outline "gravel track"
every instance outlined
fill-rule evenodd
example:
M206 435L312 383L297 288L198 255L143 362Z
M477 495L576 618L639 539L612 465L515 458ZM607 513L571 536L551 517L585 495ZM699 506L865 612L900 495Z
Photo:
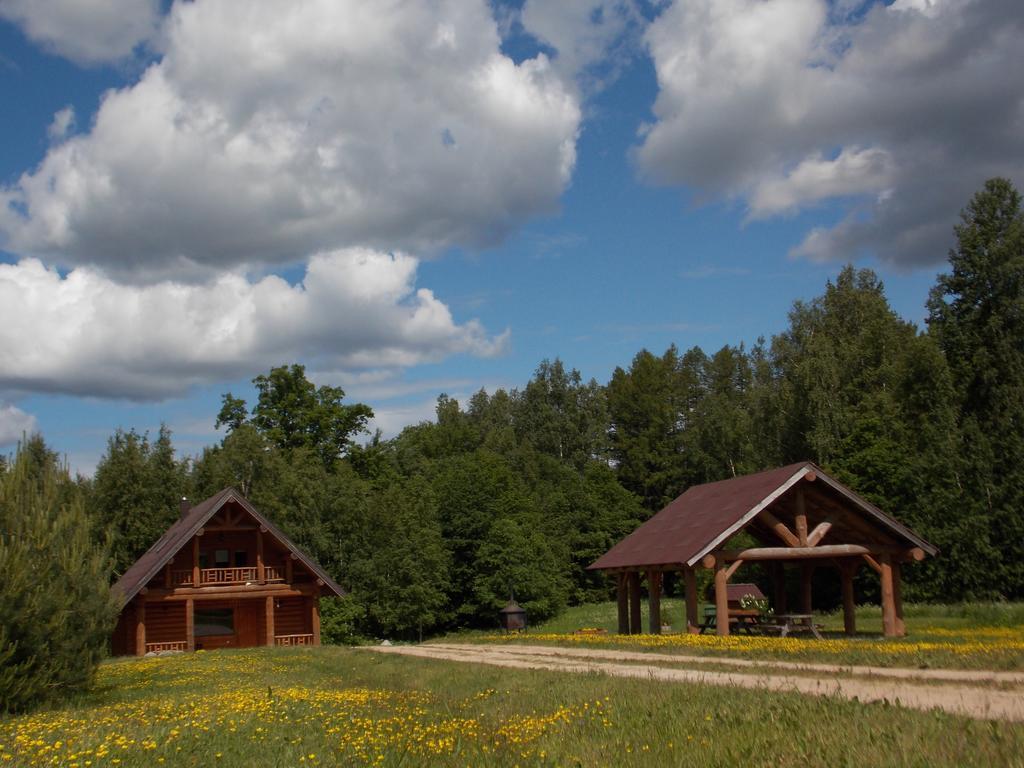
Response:
M450 644L427 644L411 646L372 646L365 649L375 652L511 668L599 674L680 683L716 685L821 696L833 696L865 702L886 702L920 710L937 710L978 719L1024 722L1024 693L982 687L989 682L1021 683L1024 677L1016 673L962 670L920 670L760 661L545 646ZM731 672L678 668L681 663L708 663L821 672L821 676ZM928 681L953 682L957 685L914 684ZM834 677L837 671L852 677ZM624 661L649 663L619 664Z

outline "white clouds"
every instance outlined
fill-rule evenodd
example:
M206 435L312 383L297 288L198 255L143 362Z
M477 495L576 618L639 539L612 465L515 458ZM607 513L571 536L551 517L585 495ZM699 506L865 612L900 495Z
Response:
M11 404L0 403L0 446L12 445L22 439L22 435L29 435L37 431L37 425L36 418L32 415L23 411Z
M451 0L381 4L350 1L200 0L175 4L156 43L164 55L133 86L106 94L91 130L52 147L40 166L0 193L0 228L7 250L65 265L95 264L123 280L204 279L218 270L244 264L275 266L298 262L314 252L355 245L422 250L454 244L475 245L493 242L531 215L553 210L573 170L580 107L543 56L517 64L500 53L495 22L483 0Z
M115 61L129 55L135 47L153 34L159 20L160 7L159 0L0 0L0 17L18 24L29 38L51 51L82 64L95 64Z
M889 7L879 4L852 21L836 21L824 0L680 0L653 23L646 34L660 84L655 123L647 128L636 157L644 174L656 182L685 185L702 194L746 200L751 218L790 213L827 199L855 197L846 217L835 227L815 230L794 252L814 259L849 259L866 250L903 265L944 259L957 212L988 176L1004 175L1024 181L1024 82L1018 74L1024 70L1024 20L1017 0L903 0Z
M90 267L78 268L64 277L34 260L0 266L0 389L150 399L182 394L190 385L248 375L295 359L326 369L405 367L459 353L489 356L501 352L507 336L489 337L476 321L456 325L447 307L427 289L414 289L417 259L404 255L390 255L358 248L321 254L311 258L303 283L294 287L274 275L253 282L229 273L203 285L163 282L139 288L115 283Z
M55 113L52 121L47 130L48 137L54 142L64 139L74 128L76 121L75 112L73 106L69 105L59 110Z
M596 85L594 68L613 66L622 54L631 54L644 21L633 0L561 0L554 2L547 0L527 0L521 11L520 20L525 30L556 51L555 66L568 78L581 78L585 85Z

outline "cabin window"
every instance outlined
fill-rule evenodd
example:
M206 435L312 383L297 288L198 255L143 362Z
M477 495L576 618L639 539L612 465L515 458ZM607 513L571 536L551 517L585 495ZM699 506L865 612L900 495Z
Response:
M215 568L226 568L230 566L229 550L225 549L217 549L215 552Z
M201 551L199 557L199 566L201 569L205 569L209 567L209 554L205 551Z
M243 550L238 550L234 554L235 567L246 567L248 563L247 551Z
M194 633L195 637L226 635L234 635L233 608L215 609L202 609L196 608L194 614Z

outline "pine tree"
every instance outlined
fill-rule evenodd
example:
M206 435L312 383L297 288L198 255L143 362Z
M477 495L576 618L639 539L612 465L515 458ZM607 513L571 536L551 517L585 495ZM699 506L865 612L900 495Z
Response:
M18 448L13 464L0 475L0 605L0 711L18 711L88 688L103 654L118 611L109 591L109 558L104 548L95 545L83 501L67 472L37 436Z

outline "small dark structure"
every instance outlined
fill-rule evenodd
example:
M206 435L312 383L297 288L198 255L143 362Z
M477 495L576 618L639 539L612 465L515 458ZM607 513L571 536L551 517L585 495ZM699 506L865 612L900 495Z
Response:
M183 501L180 517L112 588L122 603L121 613L111 641L114 655L143 655L150 652L177 651L231 647L320 645L320 594L344 595L342 590L319 565L300 550L236 490L229 488L191 508Z
M775 595L775 612L786 613L782 568L789 563L799 566L801 575L801 614L812 613L812 578L815 567L830 566L840 570L845 632L855 633L853 576L864 563L880 574L884 635L905 635L900 585L902 564L937 555L938 549L807 461L776 469L692 487L589 566L615 575L618 581L619 634L641 633L641 574L647 576L650 606L650 633L661 633L660 600L662 577L665 571L681 571L685 585L688 632L699 633L696 569L701 567L714 570L714 600L718 616L729 615L729 580L744 562L766 561L771 564ZM741 530L752 536L764 546L740 549L729 548L730 539ZM717 634L729 635L729 622L719 621L716 626Z
M499 613L500 617L499 619L501 627L507 632L517 631L516 632L527 630L527 615L525 609L520 606L513 597L509 602Z

